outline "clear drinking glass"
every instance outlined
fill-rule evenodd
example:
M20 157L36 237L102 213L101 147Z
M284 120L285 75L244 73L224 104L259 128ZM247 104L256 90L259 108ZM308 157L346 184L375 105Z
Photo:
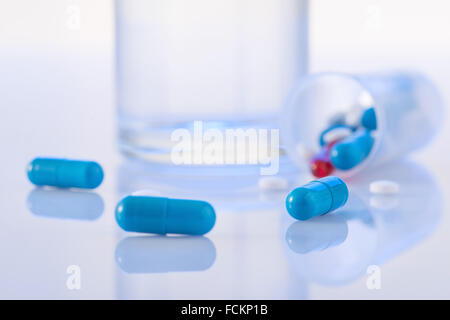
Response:
M294 83L307 72L307 0L115 0L116 20L117 101L118 109L119 141L120 150L127 155L148 159L153 162L170 163L170 154L173 143L170 138L172 131L178 128L192 129L194 120L202 120L204 128L217 128L221 130L229 128L276 128L278 115L286 98Z

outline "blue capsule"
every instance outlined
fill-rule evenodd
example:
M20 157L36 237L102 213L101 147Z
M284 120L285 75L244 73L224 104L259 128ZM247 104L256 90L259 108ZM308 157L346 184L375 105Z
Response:
M370 130L376 130L377 128L377 122L375 110L373 107L365 110L361 118L361 125L367 129Z
M368 157L375 141L374 140L369 131L364 130L359 132L358 132L334 145L330 152L330 160L334 167L340 170L349 170L355 167Z
M335 176L329 176L327 177L313 181L301 187L295 189L289 193L286 199L286 206L287 210L292 217L299 220L307 220L314 217L328 213L341 207L347 202L348 196L348 189L344 181Z
M98 163L91 161L84 161L63 159L43 158L35 158L28 166L27 173L30 181L37 186L51 186L63 188L81 188L92 189L97 187L102 183L104 175L101 167Z
M216 216L213 208L208 202L194 200L172 199L161 197L139 196L127 196L119 202L116 208L116 220L120 227L126 231L148 233L162 234L173 233L178 234L201 235L205 234L211 230L215 223Z

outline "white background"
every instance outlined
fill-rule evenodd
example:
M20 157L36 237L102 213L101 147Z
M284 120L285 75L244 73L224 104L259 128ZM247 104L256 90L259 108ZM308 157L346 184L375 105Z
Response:
M445 204L436 230L382 264L382 290L367 290L365 273L333 286L309 273L298 276L298 265L289 263L284 250L286 221L278 217L288 215L280 206L248 210L240 209L218 209L218 223L209 237L214 243L217 256L213 266L204 272L131 275L121 272L114 257L118 242L126 236L116 225L113 216L115 204L126 188L121 186L127 173L117 152L115 144L113 22L112 2L105 0L0 0L0 143L2 147L0 205L2 263L0 267L0 298L295 298L450 298L449 207ZM310 71L360 72L405 68L425 72L435 81L446 101L450 101L450 2L443 0L420 1L416 0L371 1L361 0L312 0L310 6ZM105 183L96 191L104 203L103 215L93 222L47 219L31 213L29 195L33 188L26 179L24 172L27 161L40 154L67 157L97 159L101 161L106 173ZM449 142L450 112L446 112L445 124L438 138L414 158L434 174L445 198L450 197ZM82 272L82 289L74 292L66 288L66 267L72 264L80 265ZM74 28L70 18L73 8L80 9L80 26ZM341 253L345 261L359 260L344 246ZM353 236L350 232L346 244Z

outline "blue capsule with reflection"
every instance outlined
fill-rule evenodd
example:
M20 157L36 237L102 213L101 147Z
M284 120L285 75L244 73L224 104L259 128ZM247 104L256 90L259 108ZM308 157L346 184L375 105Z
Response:
M289 193L286 199L286 208L289 214L294 218L300 220L307 220L320 215L326 214L343 206L347 202L348 196L348 189L344 181L335 176L329 176L324 178L313 181L301 187L295 189Z
M29 180L34 184L38 186L51 186L63 188L76 188L93 189L97 187L102 183L104 175L102 168L99 164L93 161L86 161L50 158L37 158L29 163L27 171Z
M204 201L177 199L171 199L163 197L141 196L127 196L119 202L116 208L116 220L120 227L126 231L135 232L161 234L173 233L175 234L202 235L207 233L213 228L216 218L215 212L212 206L208 203Z
M355 167L361 163L367 158L371 151L374 143L374 139L371 135L370 131L363 130L346 138L334 145L330 151L330 160L334 167L340 170L349 170Z

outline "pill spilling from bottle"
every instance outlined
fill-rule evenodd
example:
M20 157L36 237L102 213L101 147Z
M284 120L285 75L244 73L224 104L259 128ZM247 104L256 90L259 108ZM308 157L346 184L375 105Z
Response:
M333 116L327 123L328 127L319 134L319 141L320 151L309 159L309 165L311 173L318 178L329 176L337 169L343 171L350 170L356 167L364 161L369 155L372 150L374 143L372 132L377 129L377 122L375 108L371 107L360 112L356 112L356 108L352 108L348 115L340 113Z

